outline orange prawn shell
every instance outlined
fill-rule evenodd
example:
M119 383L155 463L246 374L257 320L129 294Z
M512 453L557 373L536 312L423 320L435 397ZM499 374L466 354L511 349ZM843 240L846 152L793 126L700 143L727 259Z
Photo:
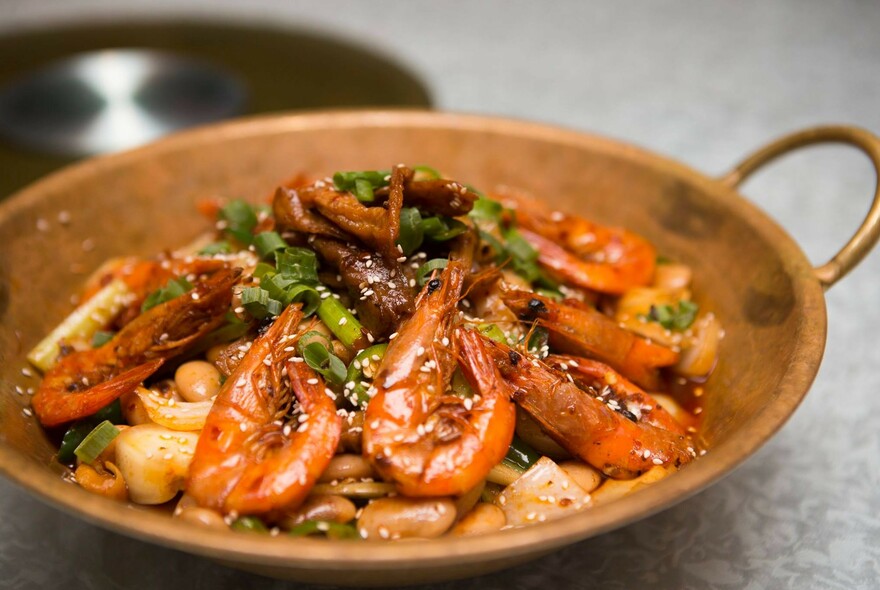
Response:
M294 333L302 317L299 305L290 305L264 334L254 342L240 363L221 388L208 416L197 446L186 484L186 490L200 505L227 512L246 514L260 514L295 506L302 502L335 453L342 430L341 420L318 375L300 360L293 360ZM288 411L289 397L287 388L292 389L308 418L301 432L292 426L285 433L285 426L278 423Z

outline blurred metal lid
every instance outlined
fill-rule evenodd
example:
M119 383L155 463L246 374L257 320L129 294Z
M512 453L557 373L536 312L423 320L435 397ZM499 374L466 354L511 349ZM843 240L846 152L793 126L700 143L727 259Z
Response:
M151 20L119 23L79 24L17 32L0 37L0 198L77 157L133 147L178 129L240 115L286 110L335 107L430 106L428 91L412 73L391 59L357 44L303 29L288 29L248 23Z

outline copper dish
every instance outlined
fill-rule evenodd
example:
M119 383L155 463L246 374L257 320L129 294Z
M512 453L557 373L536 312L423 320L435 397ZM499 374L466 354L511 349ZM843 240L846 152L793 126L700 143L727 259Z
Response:
M0 206L0 419L0 472L53 505L113 531L204 556L265 575L308 581L352 585L408 584L465 577L503 568L645 517L681 501L724 476L753 453L785 422L808 391L822 358L826 332L824 290L840 280L880 238L880 192L858 232L830 262L814 269L793 239L735 190L756 169L778 156L805 145L828 142L848 143L864 151L880 170L880 140L865 131L847 127L821 127L788 136L761 149L722 178L710 178L676 162L618 142L546 126L488 117L422 112L368 112L364 111L266 117L220 125L182 134L144 148L71 166L25 189ZM280 538L203 530L150 510L113 503L61 480L61 466L52 460L55 449L35 420L23 413L28 395L16 395L14 386L31 387L37 382L21 374L26 351L70 310L69 300L87 273L108 257L122 253L149 254L191 238L206 228L193 203L206 195L258 197L298 170L319 172L384 167L400 162L427 163L486 190L500 183L521 188L601 222L627 226L641 232L665 254L693 266L698 303L716 311L726 331L717 368L706 387L703 436L711 452L671 478L608 505L571 518L475 538L388 543L356 543ZM69 223L58 223L60 211L70 212Z

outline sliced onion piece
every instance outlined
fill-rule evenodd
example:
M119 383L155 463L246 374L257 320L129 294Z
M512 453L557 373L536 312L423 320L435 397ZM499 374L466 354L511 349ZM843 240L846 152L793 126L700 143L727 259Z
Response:
M590 495L573 480L568 474L549 458L543 456L533 466L514 482L505 488L497 498L496 503L505 513L507 525L512 526L524 525L568 516L590 505Z
M711 312L697 320L691 329L693 336L689 344L683 343L681 356L679 362L674 366L673 371L678 374L686 376L696 377L708 375L711 371L717 359L719 343L722 336L722 330L719 322Z
M160 396L140 386L136 392L151 421L170 429L178 431L199 431L203 428L209 412L213 404L213 400L207 400L199 402L182 402Z

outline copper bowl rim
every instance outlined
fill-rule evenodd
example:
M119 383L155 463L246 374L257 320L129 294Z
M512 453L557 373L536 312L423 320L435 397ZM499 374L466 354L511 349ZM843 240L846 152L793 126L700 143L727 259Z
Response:
M132 163L157 152L186 150L227 138L263 137L321 129L358 126L385 128L399 127L489 132L595 150L615 152L618 156L687 181L742 210L754 228L785 254L784 259L801 312L806 308L814 314L794 344L793 359L778 389L777 397L701 459L675 475L633 495L562 520L468 538L445 538L399 543L361 543L262 536L201 529L152 512L136 509L98 497L61 480L56 474L0 442L0 472L47 503L91 523L122 534L185 551L237 563L312 570L348 568L365 571L407 566L414 568L452 566L484 561L507 560L518 554L531 554L556 548L626 525L676 504L721 479L754 453L786 422L808 391L822 360L826 335L826 317L823 290L808 260L793 239L757 207L739 195L729 184L706 176L678 162L628 144L554 126L491 116L409 110L377 111L321 111L304 114L282 114L249 118L184 132L133 151L90 159L63 169L21 190L0 205L0 227L16 212L37 205L44 194L116 166Z

